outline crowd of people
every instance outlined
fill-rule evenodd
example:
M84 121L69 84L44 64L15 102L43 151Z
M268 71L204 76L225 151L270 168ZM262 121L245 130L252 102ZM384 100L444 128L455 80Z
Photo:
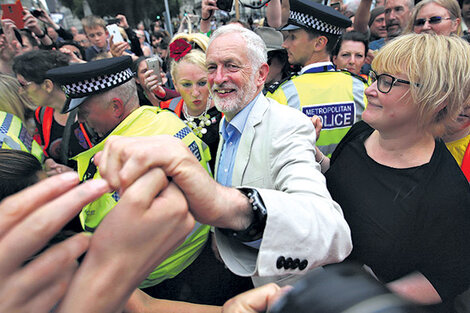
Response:
M93 15L82 18L82 29L60 27L45 10L23 11L24 28L19 29L13 20L1 19L0 50L0 312L219 312L230 313L269 312L470 312L470 124L470 1L450 0L399 0L317 3L310 0L271 0L259 25L236 19L217 21L218 0L202 0L199 24L186 16L173 38L157 21L147 27L140 21L133 30L122 13L110 21Z

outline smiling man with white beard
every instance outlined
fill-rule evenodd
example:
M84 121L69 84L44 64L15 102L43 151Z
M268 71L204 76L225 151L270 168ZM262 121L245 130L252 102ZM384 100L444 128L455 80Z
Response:
M243 186L241 190L250 200L253 205L253 216L240 231L216 228L216 239L220 254L228 268L239 276L252 276L255 286L274 281L281 284L291 283L300 276L290 274L304 274L310 269L341 260L349 253L350 243L348 226L344 222L340 207L331 199L315 158L315 134L310 120L299 111L282 105L271 99L264 98L262 91L269 69L266 60L266 48L262 39L253 32L236 25L228 25L218 29L211 38L206 55L209 85L216 107L225 115L220 128L221 139L218 149L215 178L218 183L228 187Z
M352 247L349 227L344 219L340 206L333 201L326 187L326 181L315 158L315 130L309 118L299 111L266 98L262 93L268 70L266 46L261 38L253 32L236 25L227 25L216 30L212 36L206 54L209 87L218 107L225 115L220 124L222 137L219 143L214 179L207 173L187 147L173 137L165 136L125 138L120 137L108 140L103 156L102 174L113 188L124 188L130 183L153 168L159 167L184 194L191 213L198 222L215 227L216 241L220 254L226 265L232 272L240 276L251 277L256 287L271 281L283 285L290 284L309 271L323 265L342 261L350 252Z

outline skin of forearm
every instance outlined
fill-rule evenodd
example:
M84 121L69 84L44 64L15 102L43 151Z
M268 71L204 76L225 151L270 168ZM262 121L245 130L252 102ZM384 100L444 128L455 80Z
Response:
M214 194L221 195L216 198L216 207L220 209L218 210L220 213L218 219L214 221L214 226L224 228L232 229L238 231L246 229L251 224L253 217L252 207L247 197L235 188L230 188L217 184L217 192Z
M387 284L387 287L394 292L407 299L413 302L420 304L434 304L442 302L440 296L426 277L420 273L415 273L394 281Z
M140 310L139 313L185 313L189 312L194 313L222 313L222 307L213 306L196 304L184 302L166 300L154 299L151 302L144 306L144 311Z
M130 264L122 261L122 256L116 256L115 261L107 260L108 266L99 266L103 262L99 260L85 260L79 270L76 281L72 281L70 288L71 294L76 294L79 292L74 292L75 288L81 288L79 294L81 295L80 299L73 299L66 296L58 312L68 312L66 313L81 312L97 313L102 312L120 312L124 306L135 287L133 282L138 275L135 272L136 269L121 265ZM83 299L93 299L100 299L96 301L83 301ZM88 286L85 290L81 286Z
M201 20L200 23L200 30L202 33L206 33L210 31L211 24L210 23L210 19L206 20Z
M368 23L370 16L370 9L372 2L371 0L361 0L361 1L355 15L354 26L354 30L364 33L367 32L368 28Z

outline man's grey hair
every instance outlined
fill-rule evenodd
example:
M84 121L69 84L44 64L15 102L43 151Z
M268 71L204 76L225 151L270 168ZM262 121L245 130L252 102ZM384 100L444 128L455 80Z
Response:
M267 63L267 49L265 44L261 37L252 31L245 28L239 25L235 24L229 24L221 27L216 30L211 37L209 43L209 47L214 40L218 37L226 34L230 34L239 33L246 42L246 52L252 64L253 69L256 70L260 68L262 64ZM240 51L244 50L244 47L240 47Z
M111 99L117 97L121 99L125 105L127 107L135 105L136 100L138 104L138 97L136 84L134 79L131 79L123 84L112 89L106 92L105 91L106 98L110 103Z
M414 8L415 4L414 0L405 0L406 4L410 11ZM386 4L387 0L384 1L384 7Z

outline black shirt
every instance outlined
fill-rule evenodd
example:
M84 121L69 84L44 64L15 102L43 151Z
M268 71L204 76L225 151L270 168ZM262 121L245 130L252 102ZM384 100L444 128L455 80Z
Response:
M331 166L326 175L328 188L334 200L340 204L352 232L353 250L348 259L368 265L382 282L390 282L416 271L421 272L433 285L443 299L451 299L466 289L470 282L470 187L463 174L442 141L436 139L436 146L429 163L412 168L398 169L379 164L367 155L364 142L374 130L365 123L359 122L354 125L338 146L331 159Z

